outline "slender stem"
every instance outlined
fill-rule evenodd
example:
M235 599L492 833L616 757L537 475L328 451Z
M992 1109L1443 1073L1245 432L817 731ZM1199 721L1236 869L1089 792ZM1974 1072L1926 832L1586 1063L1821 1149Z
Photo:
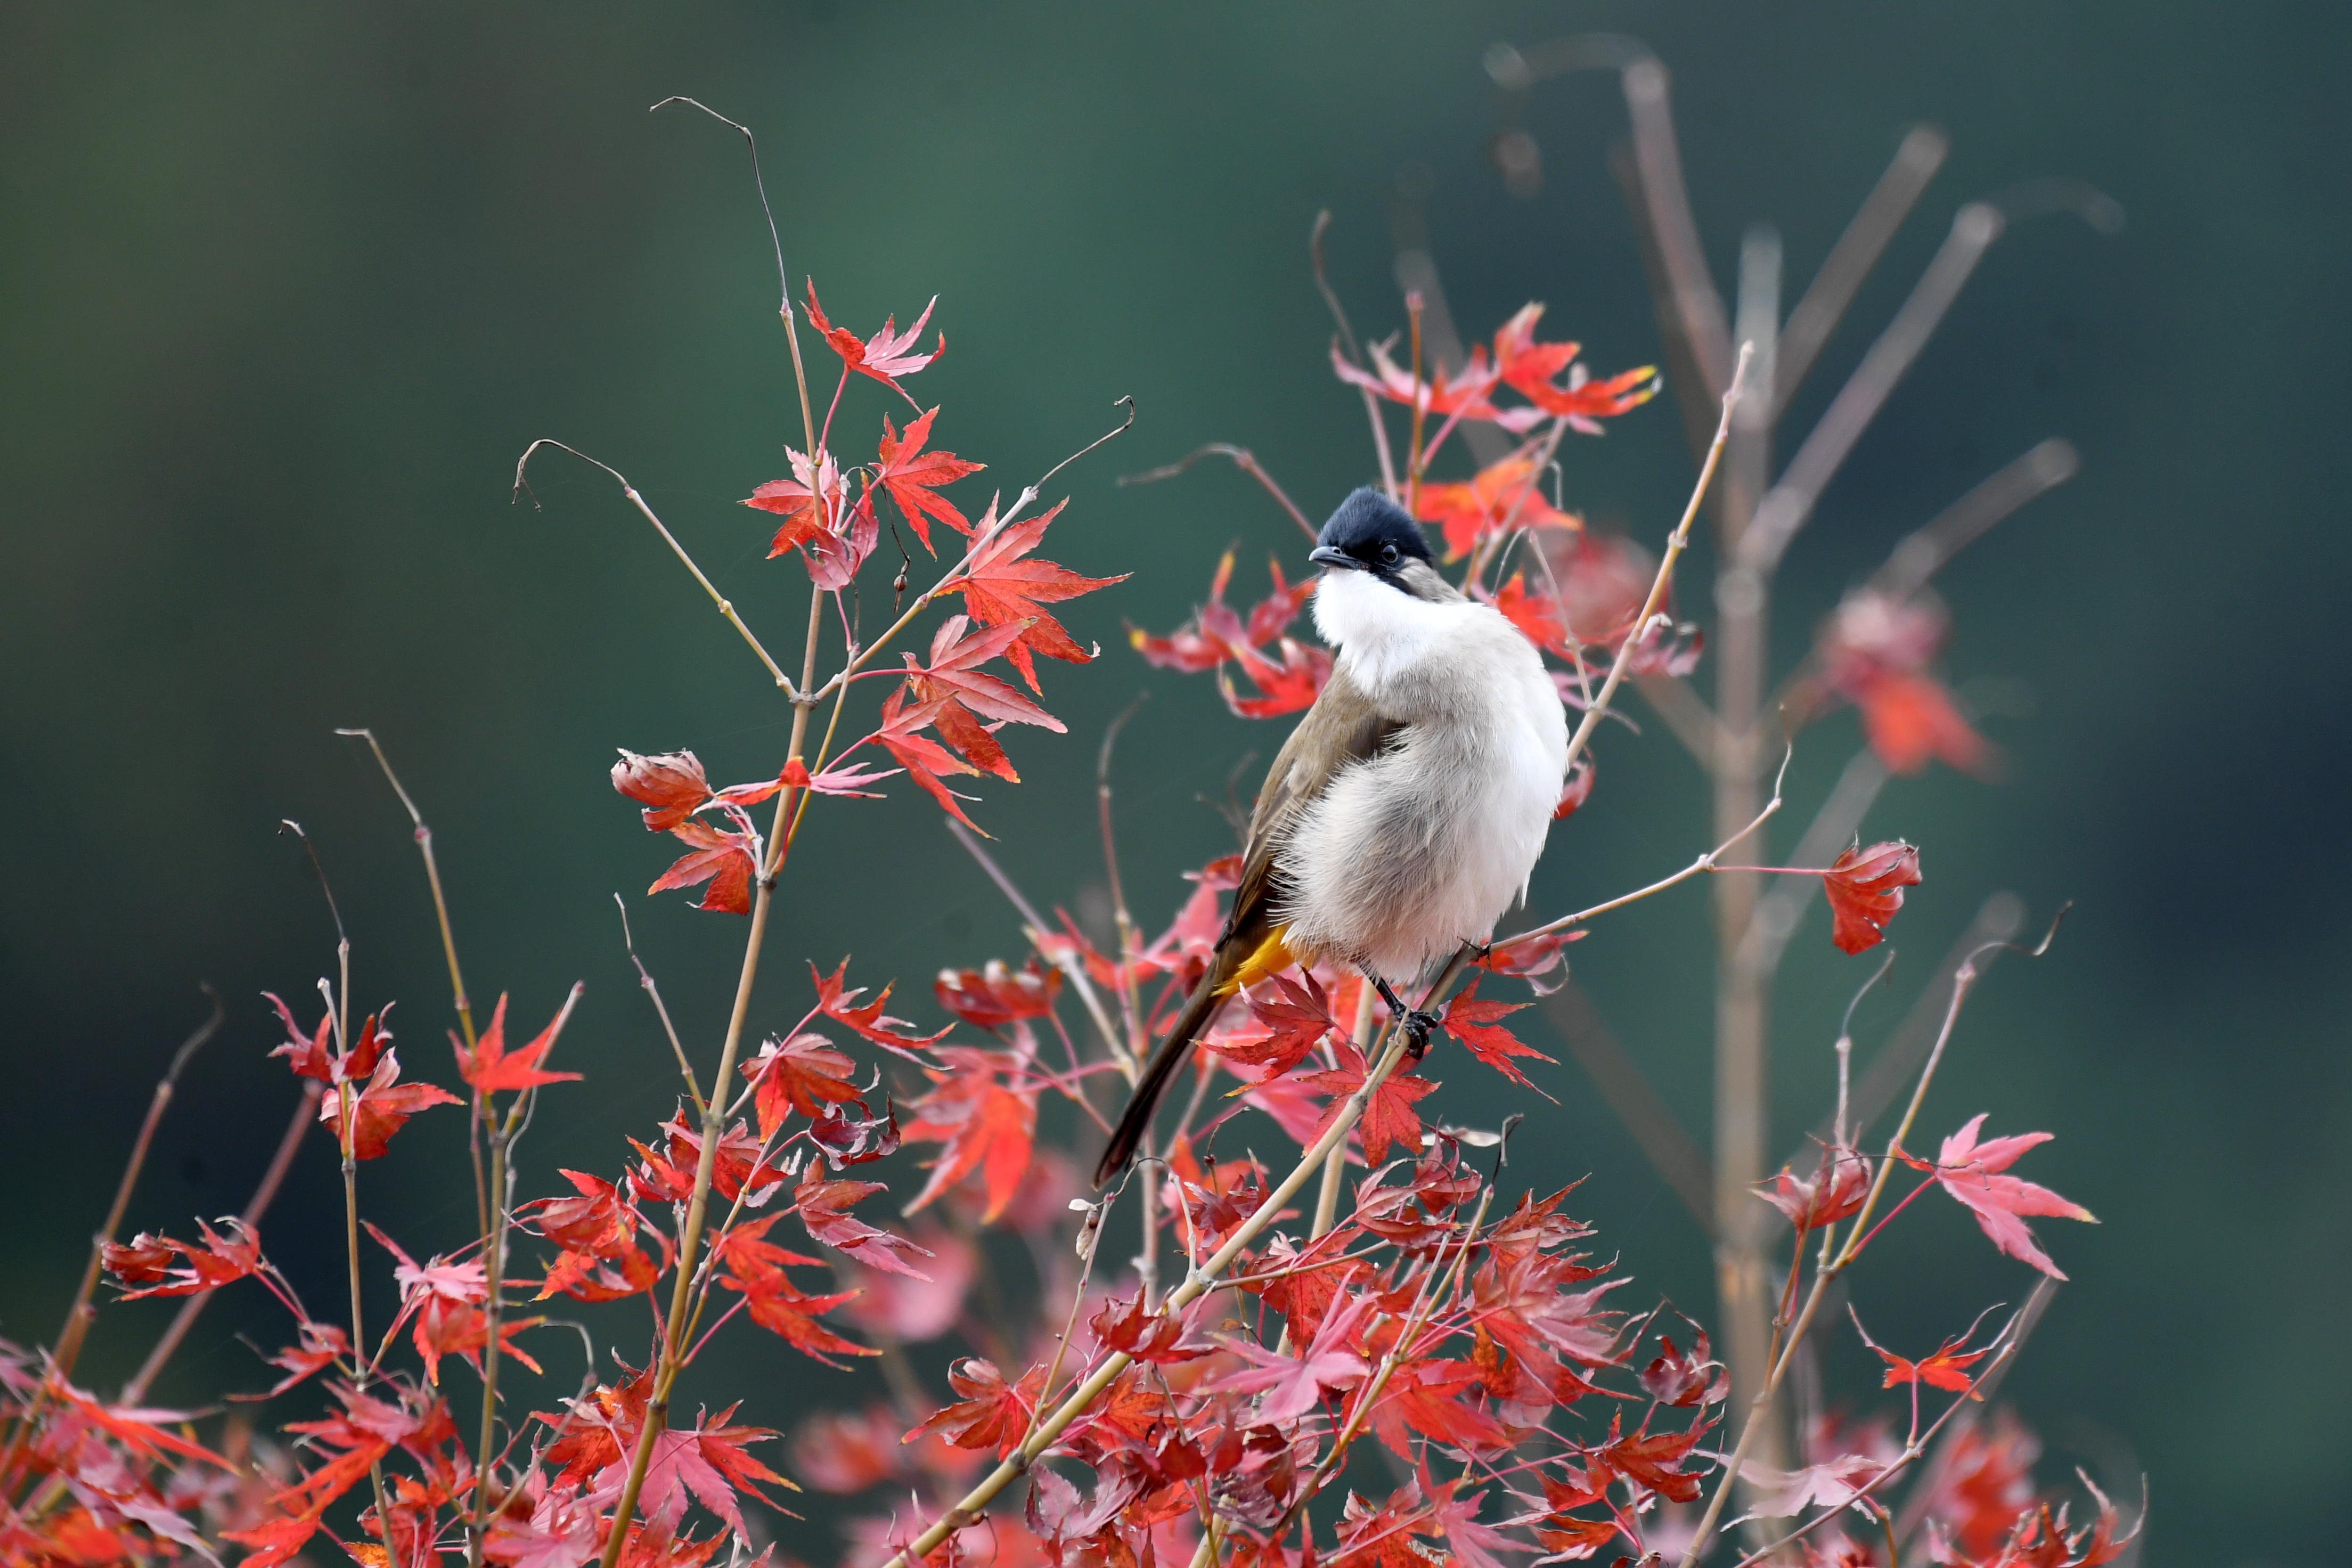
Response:
M1737 833L1680 870L1653 883L1591 907L1510 936L1496 945L1504 946L1568 928L1645 898L1701 874L1733 868L1718 866L1719 858L1755 832L1780 809L1784 800L1777 780L1774 795L1759 814Z
M560 441L541 437L532 442L518 463L514 490L518 496L529 489L523 473L533 454L543 446L564 451L604 471L620 484L625 499L646 519L708 595L720 614L743 637L781 689L793 701L803 701L802 688L797 689L734 609L730 602L721 595L631 483L618 470Z
M1632 663L1632 654L1662 605L1675 563L1688 542L1689 530L1721 459L1750 356L1748 345L1743 344L1729 386L1723 395L1720 420L1684 514L1669 539L1653 584L1626 644L1614 660L1600 691L1571 737L1567 758L1569 766L1580 756Z
M601 1561L603 1568L617 1568L656 1443L666 1426L670 1400L680 1370L694 1281L719 1142L723 1133L726 1092L734 1074L795 798L802 792L791 786L779 792L772 829L769 859L758 878L741 968L712 1090L703 1108L701 1147L685 1222L680 1233L676 1278L651 1397L614 1518L614 1524ZM813 685L822 623L823 592L812 588L801 689ZM786 766L803 762L811 708L806 701L795 701Z
M1230 458L1241 470L1257 481L1311 541L1318 537L1318 531L1297 504L1263 467L1249 448L1224 443L1212 443L1201 447L1176 462L1139 473L1120 476L1116 482L1120 488L1158 482L1179 476L1205 456L1221 456Z
M1409 514L1416 512L1419 486L1424 463L1423 441L1426 407L1432 395L1423 383L1423 300L1418 291L1409 292L1406 300L1410 321L1412 370L1414 401L1412 405L1408 453L1407 487L1404 506Z
M691 1102L698 1114L706 1109L697 1078L653 977L635 952L625 905L616 892L614 896L624 925L625 945L639 975L641 987L650 998L677 1060Z

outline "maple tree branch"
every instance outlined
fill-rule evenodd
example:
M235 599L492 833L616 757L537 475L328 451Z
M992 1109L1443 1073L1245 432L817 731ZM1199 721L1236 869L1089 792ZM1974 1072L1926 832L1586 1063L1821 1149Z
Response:
M698 1113L706 1110L705 1102L695 1074L653 977L635 950L626 908L619 894L613 894L624 929L625 947L639 976L641 987L650 998L677 1060L691 1102Z
M1724 854L1761 827L1783 805L1781 784L1793 748L1784 757L1780 775L1776 777L1772 797L1748 825L1685 868L1651 884L1504 939L1496 946L1506 946L1574 926L1601 914L1634 902L1701 874L1753 868L1722 867L1717 863Z
M1311 541L1320 536L1311 521L1246 447L1225 443L1212 443L1201 447L1175 462L1139 473L1119 476L1115 483L1121 488L1156 483L1181 476L1204 457L1225 457L1263 488Z
M531 494L535 508L540 504L524 474L530 458L542 447L551 447L569 454L605 472L620 485L625 498L646 519L708 595L723 617L740 633L782 690L794 702L801 702L806 681L797 689L732 606L731 602L719 591L630 482L618 470L560 441L544 437L534 440L519 460L510 504L525 493Z
M1715 437L1708 447L1687 506L1676 528L1669 536L1656 574L1638 616L1599 691L1570 739L1565 766L1572 767L1607 709L1633 660L1633 654L1662 604L1675 564L1688 542L1689 531L1721 459L1750 356L1749 347L1743 344L1727 388L1722 395L1720 417Z
M1988 1383L1996 1384L2021 1347L2023 1341L2057 1284L2044 1275L2027 1301L2004 1326L1993 1355L1982 1370L1923 1433L1916 1432L1895 1454L1884 1462L1879 1471L1835 1507L1829 1507L1800 1527L1741 1557L1731 1568L1755 1568L1785 1547L1808 1535L1875 1491L1925 1455L1925 1447L1961 1413L1985 1397ZM1891 1550L1895 1543L1895 1525L1884 1504L1874 1510L1886 1528ZM1911 1386L1916 1405L1918 1385L1914 1378Z
M2012 943L1987 943L1959 966L1935 1046L1921 1070L1903 1119L1887 1142L1872 1185L1848 1227L1844 1243L1818 1268L1804 1304L1754 1396L1738 1444L1723 1467L1722 1477L1677 1566L1692 1568L1721 1519L1733 1482L1740 1477L1748 1453L1768 1426L1773 1399L1833 1281L1850 1266L1871 1234L1870 1223L1934 1077L1967 997L1978 977L1975 958ZM2032 949L2016 949L2031 958L2045 954L2068 910L2062 906L2040 942Z
M854 651L841 669L804 700L814 703L855 677L867 663L941 595L952 589L969 572L980 552L1009 528L1039 496L1044 487L1060 471L1131 427L1138 413L1132 396L1125 395L1114 400L1114 406L1125 406L1127 416L1122 423L1069 456L1020 492L1013 505L987 531L974 534L961 558L919 595L870 646ZM811 674L803 687L814 679Z
M1805 378L1859 289L1941 165L1949 149L1949 137L1937 126L1922 124L1908 131L1891 162L1865 197L1793 310L1782 330L1772 385L1766 389L1769 416L1777 419Z
M690 1198L681 1229L671 1304L656 1367L654 1386L614 1516L614 1525L601 1558L602 1568L617 1568L656 1442L666 1426L671 1395L683 1363L689 1309L719 1144L723 1134L727 1090L734 1074L776 887L776 870L788 842L795 798L803 791L789 785L778 793L770 835L770 860L754 881L754 896L741 966L711 1092L702 1110L701 1142ZM813 584L800 689L804 691L814 683L822 625L823 590ZM795 700L784 773L803 762L812 703Z
M1153 1316L1162 1321L1181 1310L1215 1285L1248 1245L1263 1233L1360 1121L1374 1095L1405 1057L1408 1041L1400 1030L1314 1144L1306 1150L1297 1165L1206 1262L1188 1271L1185 1280L1170 1292ZM1064 1400L1029 1437L911 1544L887 1560L882 1568L906 1568L925 1559L953 1533L975 1521L1001 1491L1026 1471L1134 1361L1127 1352L1115 1352ZM1424 1010L1439 1002L1469 955L1466 948L1456 952L1423 1000Z

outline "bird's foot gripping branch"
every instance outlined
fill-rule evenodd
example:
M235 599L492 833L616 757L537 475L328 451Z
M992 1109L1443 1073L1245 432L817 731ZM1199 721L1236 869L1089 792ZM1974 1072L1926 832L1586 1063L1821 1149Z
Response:
M1016 781L1003 727L1063 730L1044 704L1038 658L1083 666L1095 655L1049 608L1112 584L1044 560L1045 479L970 515L945 492L976 472L906 386L939 353L891 321L864 338L825 318L813 285L782 314L803 417L789 477L756 486L748 504L779 519L769 554L810 581L798 672L787 670L629 482L604 468L772 678L791 721L773 773L719 786L692 752L623 752L612 783L684 851L652 884L747 921L738 980L717 1039L690 1042L637 966L682 1089L600 1166L527 1189L515 1158L525 1133L581 1102L557 1055L578 987L526 1045L509 1047L505 998L478 1031L428 828L407 795L453 988L451 1092L397 1058L381 1007L354 1024L349 942L313 1024L279 1004L300 1103L269 1177L240 1219L116 1240L152 1119L57 1345L0 1354L0 1549L9 1563L94 1564L240 1553L255 1568L344 1552L368 1568L490 1562L522 1568L671 1568L829 1557L836 1544L788 1507L826 1493L848 1563L1096 1565L1543 1563L1594 1557L1858 1564L1926 1552L1943 1563L2087 1568L2117 1556L2129 1535L2095 1485L2067 1506L2036 1484L2032 1434L1986 1405L2063 1276L2027 1222L2088 1214L2009 1170L2047 1134L1998 1135L1926 1109L1983 956L1965 963L1893 1134L1865 1146L1839 1041L1837 1115L1808 1177L1784 1170L1754 1203L1793 1232L1765 1384L1738 1409L1706 1329L1633 1282L1564 1187L1538 1194L1513 1179L1511 1131L1449 1115L1436 1071L1500 1074L1513 1092L1548 1098L1550 1075L1500 987L1553 993L1589 918L1711 872L1780 805L1649 887L1453 957L1387 1006L1352 963L1318 963L1253 980L1202 1031L1160 1137L1100 1196L1078 1181L1159 1038L1207 972L1243 858L1211 859L1159 931L1134 919L1118 860L1108 735L1095 793L1110 910L1099 922L1040 912L977 834L961 784ZM1562 437L1638 406L1652 373L1591 378L1522 311L1457 373L1425 372L1416 300L1410 360L1334 351L1341 379L1364 397L1393 497L1441 526L1469 600L1489 601L1538 648L1577 724L1556 816L1590 798L1591 737L1627 676L1671 678L1699 651L1668 610L1674 572L1733 410L1655 563L1593 543L1538 488ZM843 962L759 989L769 917L812 809L843 836L894 778L921 790L1023 915L1029 953L938 973L932 1024ZM1954 1200L2042 1281L2018 1310L1960 1310L1939 1347L1869 1345L1905 1412L1888 1424L1817 1423L1791 1466L1763 1462L1789 1369L1885 1227L1920 1198ZM1330 679L1329 658L1288 636L1315 588L1283 576L1246 616L1224 607L1230 556L1192 627L1133 641L1155 665L1211 671L1244 718L1305 710ZM143 1404L194 1308L222 1288L267 1292L287 1314L268 1401L181 1414ZM339 1152L347 1300L307 1303L261 1247L261 1218L305 1129L323 1121ZM475 1214L465 1234L395 1239L362 1217L381 1179L441 1179L384 1160L407 1121L449 1108L468 1117ZM73 1381L101 1265L129 1298L176 1295L189 1303L132 1386L110 1400ZM1919 877L1917 852L1894 842L1784 873L1821 879L1847 952L1874 945ZM838 1378L839 1395L789 1434L751 1424L728 1384L765 1333ZM1480 426L1517 441L1462 482L1429 478L1451 434ZM588 1362L574 1392L518 1393L569 1341L556 1310L580 1315ZM819 419L800 354L803 321L839 363ZM794 1022L753 1038L755 991ZM918 591L907 536L944 565ZM372 1325L362 1302L388 1283L398 1307Z

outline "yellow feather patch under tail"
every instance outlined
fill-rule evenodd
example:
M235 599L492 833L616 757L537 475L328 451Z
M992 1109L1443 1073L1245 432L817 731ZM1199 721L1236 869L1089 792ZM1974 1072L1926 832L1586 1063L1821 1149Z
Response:
M1286 943L1286 927L1276 927L1215 994L1220 996L1229 995L1240 988L1264 980L1291 968L1297 961Z

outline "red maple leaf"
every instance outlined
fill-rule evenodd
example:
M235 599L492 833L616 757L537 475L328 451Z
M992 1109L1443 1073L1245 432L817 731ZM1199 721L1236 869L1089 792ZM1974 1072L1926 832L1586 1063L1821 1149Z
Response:
M1568 944L1584 939L1589 930L1580 927L1562 931L1549 932L1513 942L1496 944L1474 963L1488 972L1526 980L1536 995L1546 995L1557 991L1568 977L1563 950ZM1557 972L1558 979L1549 979Z
M935 995L943 1008L973 1026L993 1028L1024 1018L1042 1016L1051 1012L1063 983L1062 971L1044 967L1032 957L1018 970L1009 970L1000 960L991 960L980 970L942 970L934 984Z
M795 547L838 552L833 521L842 509L843 485L837 464L829 451L823 454L822 464L813 468L806 454L787 447L786 451L794 478L764 482L740 503L752 508L783 515L785 520L772 542L771 560ZM812 560L813 576L818 569Z
M383 1049L365 1086L352 1092L351 1146L354 1159L364 1160L380 1157L387 1152L388 1141L411 1117L433 1106L461 1103L457 1097L429 1083L402 1084L395 1052L388 1047ZM339 1141L343 1138L343 1095L332 1092L322 1098L319 1119L335 1129Z
M923 452L938 411L937 406L910 421L902 437L886 415L873 480L887 492L929 551L932 546L928 524L934 518L969 537L972 526L954 506L936 492L939 488L982 469L984 465L965 460L945 451Z
M612 769L613 784L619 793L644 805L643 817L648 831L667 831L687 820L713 795L702 764L691 751L645 756L622 748L621 760Z
M1798 1178L1786 1167L1768 1184L1759 1184L1754 1191L1780 1211L1800 1232L1837 1223L1858 1211L1868 1194L1872 1172L1868 1161L1850 1147L1825 1148L1812 1179Z
M963 1398L938 1411L907 1433L902 1442L927 1432L938 1432L958 1447L994 1451L1002 1458L1021 1443L1034 1415L1036 1399L1043 1386L1046 1368L1034 1365L1017 1385L1008 1384L995 1363L975 1356L958 1363L949 1372L950 1387Z
M1369 1363L1350 1345L1356 1329L1370 1309L1370 1299L1353 1295L1327 1313L1306 1347L1286 1353L1250 1339L1228 1338L1219 1341L1227 1352L1244 1364L1202 1384L1202 1389L1234 1394L1264 1395L1256 1410L1257 1420L1280 1427L1289 1425L1320 1404L1324 1389L1351 1388L1370 1374Z
M747 1079L757 1085L755 1106L762 1140L770 1139L793 1110L815 1119L828 1105L859 1102L859 1094L850 1078L856 1067L849 1057L835 1048L824 1036L802 1031L787 1040L767 1039L758 1056L740 1068Z
M1239 664L1258 689L1257 697L1239 696L1221 668L1219 678L1220 690L1228 706L1238 716L1255 719L1276 717L1310 707L1329 678L1333 661L1328 651L1285 637L1278 643L1279 660L1272 660L1245 648Z
M1478 1000L1475 994L1480 977L1475 977L1447 1007L1442 1022L1445 1033L1464 1045L1474 1056L1520 1085L1533 1087L1510 1058L1524 1057L1549 1063L1555 1059L1521 1043L1496 1021L1528 1005Z
M634 1235L637 1215L614 1184L579 1171L559 1169L579 1195L543 1199L525 1207L539 1234L566 1249L581 1249L600 1257L614 1254L626 1246Z
M793 1285L783 1270L785 1265L816 1266L818 1261L765 1241L763 1233L783 1215L776 1214L733 1226L715 1247L722 1269L718 1281L726 1288L744 1293L751 1318L816 1360L834 1365L832 1355L877 1355L881 1352L844 1339L816 1321L816 1318L856 1297L856 1290L825 1295L808 1295Z
M1581 529L1581 519L1555 508L1542 497L1535 455L1522 448L1488 466L1466 483L1423 483L1415 499L1415 516L1440 526L1446 544L1446 562L1458 561L1506 527Z
M1087 578L1051 562L1022 559L1038 545L1045 531L1066 504L1065 500L1042 515L1010 525L975 548L964 575L947 591L961 593L973 620L991 627L1025 619L1032 622L1009 646L1005 653L1034 693L1039 691L1032 654L1039 654L1073 663L1087 663L1094 655L1078 646L1042 605L1064 601L1124 581L1127 574L1101 579ZM994 508L982 520L979 531L985 537Z
M929 1036L913 1034L908 1021L887 1016L886 1008L893 984L885 984L873 1002L859 1006L856 999L865 994L866 987L848 987L845 980L848 957L844 958L829 976L819 972L812 962L809 968L818 994L818 1010L870 1042L919 1065L928 1065L918 1051L947 1035L947 1028Z
M1708 1426L1696 1421L1688 1431L1619 1436L1619 1418L1612 1415L1609 1440L1601 1447L1587 1451L1588 1465L1596 1484L1603 1472L1624 1477L1675 1502L1696 1501L1702 1490L1702 1478L1683 1472L1680 1466Z
M881 382L906 396L897 379L922 370L944 351L944 334L940 333L935 349L928 355L910 352L937 303L935 295L913 324L902 333L895 330L895 315L886 319L886 326L870 339L860 341L854 332L833 325L823 313L812 278L806 280L806 307L810 320L848 368Z
M1991 1346L1968 1352L1964 1346L1974 1331L1946 1340L1936 1352L1915 1362L1886 1350L1863 1331L1857 1316L1854 1324L1864 1343L1887 1363L1882 1386L1887 1388L1920 1384L1951 1392L1969 1393L1974 1380L1967 1370L1991 1352Z
M1421 1147L1423 1127L1413 1104L1440 1087L1439 1083L1422 1079L1407 1070L1393 1071L1374 1091L1359 1126L1367 1162L1378 1164L1392 1144L1417 1154ZM1348 1101L1369 1075L1364 1058L1349 1041L1336 1041L1334 1047L1338 1068L1300 1077L1297 1081L1307 1088L1330 1094L1331 1099L1309 1142L1318 1139L1339 1119Z
M2026 1150L2053 1138L2048 1132L2032 1132L1979 1142L1977 1135L1987 1117L1981 1112L1943 1142L1934 1173L1943 1190L1971 1211L1982 1230L2001 1252L2027 1262L2055 1279L2067 1278L2037 1246L2024 1215L2063 1217L2097 1223L2092 1212L2042 1186L2003 1173Z
M1223 1037L1209 1042L1209 1047L1220 1056L1264 1069L1267 1077L1278 1077L1294 1069L1326 1037L1339 1029L1327 996L1311 974L1302 973L1298 982L1278 973L1265 985L1244 993L1253 1020L1265 1032L1245 1037Z
M865 1223L845 1212L850 1205L871 1193L887 1190L884 1184L845 1180L823 1180L814 1170L793 1190L794 1204L812 1238L879 1269L923 1279L929 1278L907 1260L911 1257L929 1258L933 1253L911 1240Z
M752 837L746 833L723 831L698 819L682 822L670 829L671 835L692 847L689 852L672 864L647 889L651 893L710 883L698 907L706 910L748 915L751 908L751 883L756 868Z
M1010 1054L952 1046L939 1052L945 1068L925 1068L937 1087L911 1108L919 1114L902 1130L906 1140L938 1142L944 1146L923 1189L908 1207L908 1214L919 1211L968 1174L979 1173L986 1199L982 1224L992 1224L1013 1200L1030 1164L1036 1121L1037 1089L1018 1088L999 1079L1000 1072L1017 1071L1018 1059Z
M1366 345L1374 368L1367 372L1344 358L1335 339L1330 349L1332 368L1341 380L1362 388L1385 400L1420 408L1432 414L1494 423L1520 435L1542 422L1540 412L1528 408L1499 409L1486 397L1498 383L1497 374L1486 358L1484 345L1475 345L1464 368L1451 375L1440 366L1434 373L1434 380L1418 379L1391 358L1387 342Z
M264 1266L257 1239L241 1220L230 1215L223 1221L225 1231L215 1231L211 1226L199 1220L203 1241L192 1245L163 1236L138 1235L128 1248L110 1250L106 1265L126 1282L155 1280L149 1288L126 1293L121 1299L126 1300L155 1296L184 1296L207 1290L258 1273ZM166 1269L163 1263L172 1254L183 1258L183 1267ZM135 1274L116 1267L118 1260L134 1264Z
M1917 849L1905 841L1881 842L1864 848L1852 847L1842 853L1823 875L1824 892L1833 915L1832 941L1842 951L1853 955L1876 945L1883 940L1885 929L1904 902L1903 888L1922 883Z
M1559 616L1557 604L1548 593L1530 592L1524 573L1515 571L1495 594L1491 605L1539 647L1566 655L1569 649Z
M504 1047L504 1021L509 996L501 993L488 1028L479 1036L476 1050L468 1052L455 1033L450 1036L462 1079L482 1094L500 1090L518 1091L557 1082L581 1080L583 1074L549 1072L540 1066L559 1035L582 988L576 984L571 996L551 1023L528 1044L509 1054Z
M1375 1432L1392 1452L1409 1463L1415 1457L1411 1436L1416 1433L1446 1447L1470 1453L1504 1444L1507 1436L1499 1423L1475 1405L1472 1395L1479 1383L1478 1370L1465 1362L1438 1358L1401 1362L1372 1409L1370 1420Z
M881 705L882 726L860 742L884 746L909 777L955 819L984 837L991 837L965 814L960 802L975 799L948 788L941 775L977 775L982 769L959 757L940 743L919 733L944 711L958 706L951 698L908 704L906 688L894 689ZM992 742L980 754L992 763L1002 763L1002 753ZM969 744L973 743L968 731L961 737Z

